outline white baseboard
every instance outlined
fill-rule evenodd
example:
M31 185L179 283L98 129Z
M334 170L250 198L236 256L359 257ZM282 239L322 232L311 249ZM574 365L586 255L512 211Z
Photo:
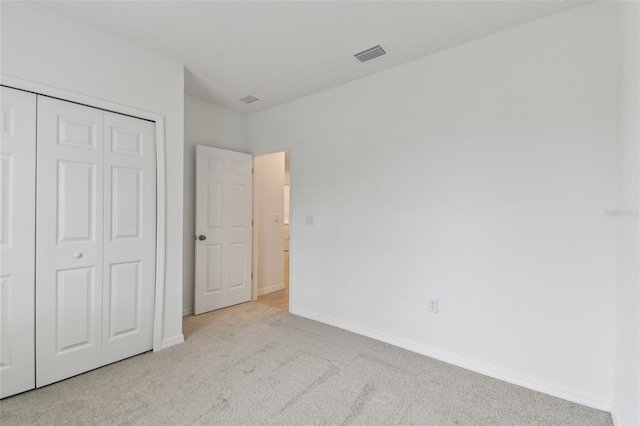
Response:
M616 411L612 405L612 407L610 412L612 419L613 425L616 426L621 425L621 424L618 419L618 417Z
M611 411L610 412L612 420L614 426L636 426L640 425L636 420L630 420L627 418L626 422L623 420L621 420L621 416L619 414L618 408L615 403L612 403ZM636 413L638 413L638 407L636 407ZM626 413L629 414L631 413Z
M421 354L488 376L556 397L601 410L610 411L611 407L611 401L602 398L579 390L543 380L499 367L495 365L471 359L412 341L404 339L356 324L302 309L291 307L290 313L330 325Z
M184 343L184 338L183 334L180 334L163 340L162 344L162 348L163 350L168 348L179 344Z
M258 290L258 296L262 296L276 291L284 290L286 288L285 287L284 283L280 283L278 284L270 286L259 289Z
M194 314L194 307L192 306L193 307L185 308L183 309L182 316L184 317L189 316Z

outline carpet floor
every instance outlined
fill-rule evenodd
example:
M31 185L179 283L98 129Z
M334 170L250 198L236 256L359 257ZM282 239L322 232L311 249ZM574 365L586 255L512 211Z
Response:
M343 330L302 318L257 302L252 302L184 320L185 343L157 353L146 353L37 390L0 400L0 423L4 426L70 424L95 425L205 425L209 424L258 425L352 424L359 425L612 425L610 414L497 380Z

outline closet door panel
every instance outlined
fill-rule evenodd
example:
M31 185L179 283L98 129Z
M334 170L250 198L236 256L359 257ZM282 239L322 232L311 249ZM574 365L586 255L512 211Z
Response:
M35 387L34 318L35 220L36 108L36 95L18 90L2 87L0 91L1 100L0 115L0 399Z
M155 289L156 205L156 156L155 127L154 123L117 114L105 112L105 164L104 278L103 343L103 363L107 364L152 349Z
M103 111L45 97L38 96L38 138L37 159L38 163L37 226L36 311L37 383L38 387L99 367L102 363L101 346L103 271L103 129Z

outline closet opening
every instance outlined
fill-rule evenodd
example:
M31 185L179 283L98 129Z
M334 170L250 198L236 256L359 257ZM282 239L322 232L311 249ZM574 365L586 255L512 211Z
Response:
M2 208L0 212L2 273L0 307L2 360L0 398L52 383L137 354L163 348L162 332L164 304L165 216L164 118L156 114L14 78L3 76L2 95L0 184Z

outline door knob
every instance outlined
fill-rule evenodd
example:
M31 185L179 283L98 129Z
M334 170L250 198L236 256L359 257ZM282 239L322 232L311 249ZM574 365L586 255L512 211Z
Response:
M199 235L198 239L201 241L202 241L206 240L206 236L204 235Z
M82 258L83 254L80 252L75 252L73 255L73 257L77 259Z

